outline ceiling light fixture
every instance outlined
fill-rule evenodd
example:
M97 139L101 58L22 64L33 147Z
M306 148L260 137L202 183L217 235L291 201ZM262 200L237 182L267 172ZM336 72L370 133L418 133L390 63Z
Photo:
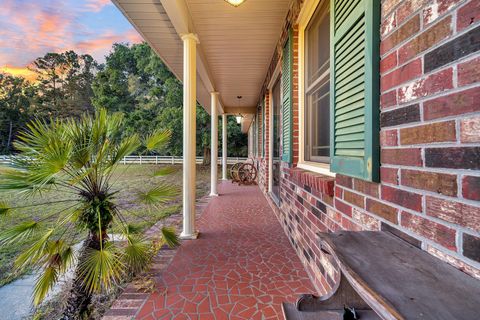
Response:
M242 116L241 114L237 114L239 115L235 116L237 124L241 124Z
M238 7L239 6L247 0L224 0L235 7Z

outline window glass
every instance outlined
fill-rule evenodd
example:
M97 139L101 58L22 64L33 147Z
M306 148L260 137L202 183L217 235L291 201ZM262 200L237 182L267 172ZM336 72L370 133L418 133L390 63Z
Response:
M305 30L305 42L306 46L305 51L306 55L305 59L306 63L305 81L306 87L305 93L304 124L304 157L306 161L323 162L329 162L330 142L330 33L330 21L328 7L328 1L325 1L317 10Z

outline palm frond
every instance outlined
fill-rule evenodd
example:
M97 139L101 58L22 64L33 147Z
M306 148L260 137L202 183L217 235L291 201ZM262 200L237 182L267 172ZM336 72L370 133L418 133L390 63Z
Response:
M122 261L121 255L115 245L107 241L101 250L90 248L86 248L85 257L79 264L81 278L86 289L91 293L100 292L102 288L109 289L121 279L125 269L125 265Z
M130 270L136 273L141 271L147 266L152 254L151 250L152 244L144 238L137 235L133 235L129 234L131 235L126 235L127 240L127 244L124 248L124 258L126 264Z
M174 228L163 226L161 230L162 238L168 246L172 248L176 247L180 245L180 241L179 238L176 233Z
M155 130L154 132L149 135L145 138L145 146L148 151L159 151L164 147L166 146L171 136L171 131L169 130Z
M0 201L0 216L9 214L12 210L12 209L6 202L2 201Z
M172 199L178 195L179 191L177 187L172 186L165 184L161 184L147 191L142 192L142 191L138 192L137 195L138 199L145 204L150 205L162 204Z
M19 255L16 259L14 263L14 268L19 269L26 268L27 266L32 265L36 263L44 257L47 253L47 248L48 242L50 238L54 231L54 228L48 230L36 241L29 247Z
M58 270L54 267L45 267L42 271L38 278L34 287L33 294L33 301L36 306L40 304L44 300L48 293L58 281L59 274Z
M138 135L136 134L122 140L117 149L111 158L111 164L114 165L120 162L124 157L129 155L133 153L138 150L141 145L140 139Z
M3 245L8 244L25 239L32 237L36 232L39 228L39 222L33 221L28 221L21 223L18 225L4 231L0 236L0 244Z
M126 224L124 228L124 234L137 234L141 232L143 230L141 226L139 226L131 224Z
M179 170L176 167L172 166L166 166L168 167L163 167L154 172L153 176L158 177L163 177L171 174Z

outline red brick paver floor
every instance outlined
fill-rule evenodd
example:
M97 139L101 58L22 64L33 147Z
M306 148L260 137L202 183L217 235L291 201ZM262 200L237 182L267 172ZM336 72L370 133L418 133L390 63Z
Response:
M183 242L172 262L161 275L157 292L152 293L137 315L138 319L282 319L281 302L286 301L294 302L299 294L314 292L313 287L302 264L290 244L273 212L257 186L237 186L229 182L225 182L219 185L220 196L212 200L200 218L197 225L201 234L197 240Z

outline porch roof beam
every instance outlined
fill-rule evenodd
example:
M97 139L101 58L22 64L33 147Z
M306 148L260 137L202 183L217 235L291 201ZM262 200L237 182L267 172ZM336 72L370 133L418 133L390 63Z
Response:
M160 0L160 1L174 28L180 37L184 34L195 33L194 27L186 4L184 0ZM197 74L208 92L216 92L215 87L206 58L200 46L197 47ZM218 107L217 111L221 114L225 112L221 101L221 97L219 97L217 105ZM207 112L211 113L208 107L204 106Z

